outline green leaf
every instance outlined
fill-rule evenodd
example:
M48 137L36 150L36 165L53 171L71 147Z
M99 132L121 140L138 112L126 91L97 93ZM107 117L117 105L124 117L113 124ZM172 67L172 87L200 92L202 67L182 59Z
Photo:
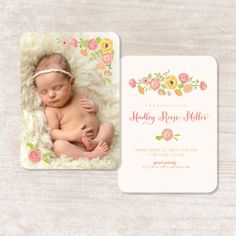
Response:
M88 40L82 40L81 42L81 46L87 48L88 46Z
M179 140L177 138L173 136L173 138L177 141Z
M182 83L178 85L179 89L182 89L184 86L184 84Z
M48 164L52 163L50 162L52 161L46 158L42 158L44 159L42 160Z
M151 79L152 75L150 72L148 75L148 79Z
M166 86L163 84L161 85L163 89L166 89Z
M99 43L103 40L99 37L97 37L96 40L97 43Z
M162 138L162 136L156 136L157 141L158 140L161 140Z
M173 136L182 136L180 134L176 134Z
M48 153L44 153L43 156L43 157L47 157L46 158L51 156L51 153L47 152Z
M191 82L193 77L190 77L190 82Z
M35 146L31 143L27 143L27 146L31 149L35 148L33 147Z
M112 82L110 78L105 78L106 82L111 84Z

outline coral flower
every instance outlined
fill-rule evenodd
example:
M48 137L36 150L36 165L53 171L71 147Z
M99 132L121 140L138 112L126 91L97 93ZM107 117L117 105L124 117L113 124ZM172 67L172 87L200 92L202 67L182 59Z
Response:
M173 131L170 129L164 129L162 132L162 136L164 140L168 141L173 138Z
M207 85L206 82L202 81L201 81L200 85L200 89L203 90L207 89Z
M28 158L31 162L35 163L40 162L41 158L41 152L38 150L31 150L28 155Z
M135 88L136 87L136 83L135 79L131 79L129 82L129 86L132 88Z
M102 61L106 64L108 65L111 64L111 63L113 59L113 57L111 53L105 53L102 57Z
M156 90L160 88L160 80L156 78L153 78L150 82L150 87L151 89Z
M97 44L96 40L92 39L88 41L88 48L91 50L96 50L98 48L98 44Z

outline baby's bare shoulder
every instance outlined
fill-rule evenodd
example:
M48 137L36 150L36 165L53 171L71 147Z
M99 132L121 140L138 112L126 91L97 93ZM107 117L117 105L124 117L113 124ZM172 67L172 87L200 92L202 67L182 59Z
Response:
M59 109L57 108L50 107L46 107L45 109L45 113L46 117L53 117L57 116L58 118L59 113Z

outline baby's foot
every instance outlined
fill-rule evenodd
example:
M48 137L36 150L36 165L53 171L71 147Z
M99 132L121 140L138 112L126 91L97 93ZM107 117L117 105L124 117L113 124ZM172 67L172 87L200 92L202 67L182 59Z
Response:
M92 151L96 146L97 144L98 143L86 135L82 135L82 142L85 146L87 151Z
M94 150L89 153L89 157L90 159L97 158L97 157L101 158L107 155L109 148L106 142L100 141Z

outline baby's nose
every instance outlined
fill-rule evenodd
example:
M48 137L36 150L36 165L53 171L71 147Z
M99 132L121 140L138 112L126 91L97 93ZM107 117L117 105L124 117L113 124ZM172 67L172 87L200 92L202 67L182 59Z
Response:
M50 98L51 98L55 97L56 93L54 91L50 90L48 94Z

